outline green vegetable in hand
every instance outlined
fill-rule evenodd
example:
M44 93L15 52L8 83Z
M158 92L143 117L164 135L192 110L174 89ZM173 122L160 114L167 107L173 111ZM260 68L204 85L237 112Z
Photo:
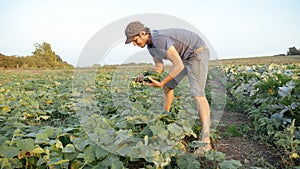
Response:
M153 71L148 71L143 73L144 77L143 81L150 83L153 82L148 78L150 77L154 80L160 81L160 73Z

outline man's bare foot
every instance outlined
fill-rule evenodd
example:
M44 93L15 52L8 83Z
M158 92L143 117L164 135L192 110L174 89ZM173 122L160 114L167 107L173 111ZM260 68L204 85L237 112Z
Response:
M208 144L204 146L198 147L198 149L194 151L194 154L200 156L200 157L204 157L204 154L212 149L212 146L209 142Z

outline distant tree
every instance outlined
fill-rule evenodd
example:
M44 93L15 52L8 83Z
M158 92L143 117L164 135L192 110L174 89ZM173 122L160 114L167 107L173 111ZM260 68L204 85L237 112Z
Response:
M287 55L300 55L300 49L298 50L297 51L296 47L290 47L288 53L287 51Z
M21 68L25 69L30 68L72 68L73 66L62 60L60 56L55 54L55 52L51 49L51 45L45 42L41 44L36 43L35 45L34 43L35 49L35 51L34 51L32 56L20 56L22 57L14 56L4 56L6 55L0 53L0 68L11 69Z
M33 53L34 57L40 58L46 61L51 62L55 62L53 63L57 62L57 57L54 51L52 51L51 46L51 45L45 42L44 42L41 44L38 43L34 44L35 48L35 51Z
M59 62L63 62L63 61L59 55L56 55L56 61Z

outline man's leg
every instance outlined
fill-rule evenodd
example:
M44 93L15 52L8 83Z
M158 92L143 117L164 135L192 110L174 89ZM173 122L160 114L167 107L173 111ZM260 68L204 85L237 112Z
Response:
M170 111L171 106L174 96L174 90L181 80L186 76L187 72L185 68L176 76L176 77L167 83L165 84L167 85L163 86L164 94L164 110L168 111L169 113Z
M196 96L194 97L197 105L197 108L200 120L201 120L202 130L202 136L201 141L208 144L205 148L205 150L207 150L211 149L210 140L210 109L209 104L205 96Z
M168 111L169 113L171 105L173 100L174 94L174 90L169 88L165 86L163 87L164 93L164 110Z
M201 121L202 131L200 140L205 143L207 143L207 145L203 147L199 147L195 152L195 153L200 155L200 156L204 155L204 153L212 148L210 142L210 109L209 104L205 96L205 88L207 77L208 67L210 55L208 50L203 50L193 58L190 59L185 62L191 87L191 94L194 98L196 102L197 108L198 113L200 121Z

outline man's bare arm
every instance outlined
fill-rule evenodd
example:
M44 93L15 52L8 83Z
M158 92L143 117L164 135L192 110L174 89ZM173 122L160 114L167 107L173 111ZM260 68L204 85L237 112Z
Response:
M166 84L167 82L171 80L179 74L184 68L183 62L182 61L177 51L174 47L173 45L168 49L167 53L167 57L172 63L172 67L169 73L162 82L162 86Z
M162 73L164 70L164 65L162 59L156 58L158 57L153 57L154 62L155 64L155 68L154 66L153 71L160 73Z
M183 63L177 51L174 47L173 45L168 49L167 53L167 57L172 63L172 67L169 74L160 82L153 80L149 79L153 82L148 84L146 85L152 86L161 87L165 85L168 82L178 75L184 68L184 67Z

